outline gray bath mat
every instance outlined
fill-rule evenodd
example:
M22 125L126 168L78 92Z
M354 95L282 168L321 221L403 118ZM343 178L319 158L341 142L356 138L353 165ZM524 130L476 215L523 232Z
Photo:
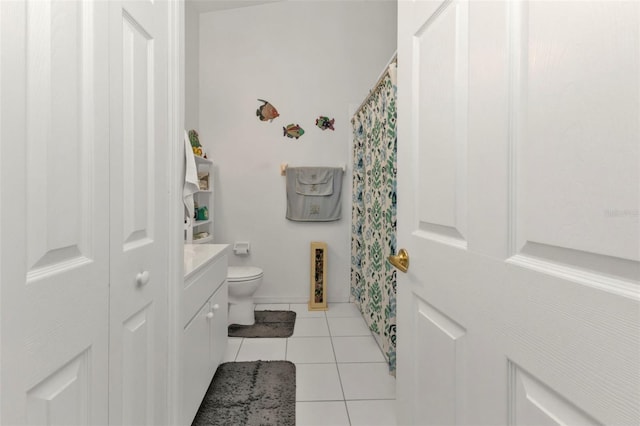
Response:
M289 337L293 334L295 323L296 313L292 311L255 311L255 323L249 326L243 325L232 324L228 326L228 337L234 337L259 338L272 338Z
M295 426L296 378L296 369L294 364L288 361L257 361L253 362L234 362L224 363L219 366L191 426L228 425L264 425Z

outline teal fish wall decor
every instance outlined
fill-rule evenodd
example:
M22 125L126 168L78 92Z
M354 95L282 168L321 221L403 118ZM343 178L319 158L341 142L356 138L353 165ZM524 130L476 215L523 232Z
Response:
M335 119L328 119L330 118L325 116L321 116L316 119L316 126L323 130L323 131L327 129L335 130L334 127Z
M268 121L266 120L272 121L279 116L279 114L276 108L266 100L259 99L257 100L264 103L256 111L256 116L262 121Z
M290 124L285 127L283 127L283 136L286 136L290 138L294 138L297 139L304 134L304 131L298 124L294 125L295 124Z

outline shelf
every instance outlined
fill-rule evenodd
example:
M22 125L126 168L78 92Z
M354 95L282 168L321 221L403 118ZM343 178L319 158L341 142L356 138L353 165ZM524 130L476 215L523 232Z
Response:
M184 240L189 243L195 244L214 243L214 238L212 237L214 220L213 215L213 206L215 190L213 186L213 162L209 159L194 155L194 159L198 173L198 190L194 192L194 202L198 207L207 209L208 215L203 215L200 211L200 217L208 217L208 220L195 220L193 217L188 219L189 223L184 232ZM196 240L192 238L197 234L206 232L210 236ZM202 189L199 187L202 182Z

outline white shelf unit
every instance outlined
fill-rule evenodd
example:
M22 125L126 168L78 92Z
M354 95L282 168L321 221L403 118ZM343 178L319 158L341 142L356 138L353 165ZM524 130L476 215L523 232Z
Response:
M211 160L197 156L194 156L199 177L203 174L207 176L205 180L207 185L203 188L200 184L201 189L194 194L194 202L197 207L202 207L206 206L208 211L208 219L204 220L197 220L194 218L188 218L185 222L185 242L195 244L212 243L214 238L213 235L213 201L214 197L213 184L213 163ZM209 235L201 238L197 238L199 234L205 232Z

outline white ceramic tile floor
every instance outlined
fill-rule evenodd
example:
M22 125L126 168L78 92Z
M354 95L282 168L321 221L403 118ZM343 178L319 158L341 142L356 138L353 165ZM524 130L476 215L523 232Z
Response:
M388 374L388 367L380 350L367 328L356 306L349 303L330 303L328 311L309 312L306 304L258 304L256 310L291 310L297 312L295 333L291 338L269 339L230 338L224 361L273 360L290 360L296 364L296 426L336 426L365 425L396 426L395 399L395 378Z
M369 335L370 336L332 337L333 345L337 362L343 363L346 362L384 362L385 359L376 342L373 336Z
M331 305L329 310L325 311L327 318L338 317L363 317L356 305L352 303L336 303Z
M315 401L311 402L296 402L296 424L299 426L350 426L349 416L347 412L345 401Z
M277 360L285 359L286 351L286 339L270 338L244 338L241 344L237 355L235 361Z
M235 337L229 337L228 339L226 351L223 358L223 362L228 362L235 361L241 344L243 339Z
M293 337L326 337L330 336L328 327L327 322L325 318L296 318L294 329Z
M300 363L335 363L335 357L330 337L292 337L288 339L286 359L297 364Z
M290 304L290 310L296 312L297 315L296 318L325 318L325 311L308 311L308 304L304 304Z
M334 318L332 317L327 319L332 336L370 336L371 332L362 317L345 317L347 318L338 317Z
M395 400L355 400L353 401L346 401L347 408L349 413L351 426L386 426L392 424L396 424L395 405Z
M296 401L339 401L344 399L337 367L335 363L329 363L325 364L296 364L296 371L297 381L296 392Z
M381 363L338 363L338 368L344 394L346 400L388 399L395 399L395 378L387 374L388 368L386 363Z

